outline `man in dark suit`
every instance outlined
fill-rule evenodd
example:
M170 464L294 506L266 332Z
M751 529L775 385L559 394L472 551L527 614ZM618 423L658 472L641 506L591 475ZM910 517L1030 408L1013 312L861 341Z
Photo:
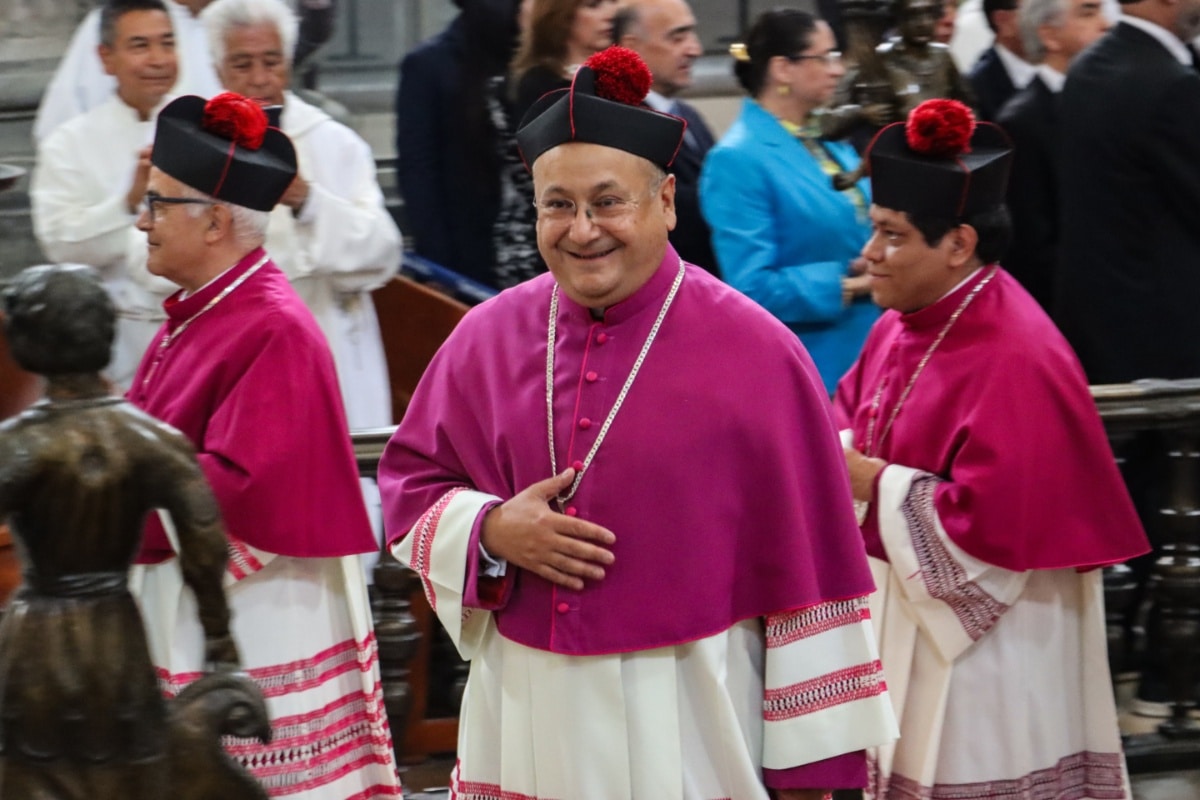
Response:
M1055 319L1079 356L1092 383L1123 382L1145 377L1188 378L1200 376L1200 316L1195 305L1200 295L1200 119L1200 80L1186 45L1200 29L1200 0L1143 0L1123 5L1121 22L1077 58L1069 70L1060 105L1060 160L1062 229L1059 270L1055 290Z
M1019 90L1025 87L1033 77L1033 66L1025 60L1025 53L1018 22L1018 11L1021 0L983 0L983 8L986 19L995 36L993 45L982 54L967 76L977 100L977 111L981 119L994 121L1005 103Z
M443 32L408 52L400 66L396 106L397 179L405 204L405 232L414 236L416 253L481 283L496 285L493 225L500 207L500 163L496 140L497 133L489 114L487 96L491 82L504 75L516 41L518 0L454 0L462 11Z
M696 32L696 18L685 0L633 0L618 13L613 32L614 42L638 52L653 74L652 88L646 102L652 108L684 118L688 122L684 142L672 167L676 180L676 226L669 240L683 258L719 276L717 261L712 249L709 229L700 211L698 195L699 174L704 157L716 141L697 109L675 97L692 83L692 65L703 52Z
M1058 101L1068 66L1077 54L1101 36L1111 24L1103 12L1101 0L1024 0L1018 17L1026 54L1038 72L1028 86L1016 93L1002 109L997 120L1015 142L1015 157L1009 182L1007 204L1013 219L1013 241L1003 261L1005 267L1049 313L1053 308L1053 283L1058 254L1059 231L1057 157Z

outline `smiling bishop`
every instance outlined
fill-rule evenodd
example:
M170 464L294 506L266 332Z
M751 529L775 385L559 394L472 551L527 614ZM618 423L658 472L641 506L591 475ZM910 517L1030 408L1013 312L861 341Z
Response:
M705 798L814 800L830 789L865 785L865 748L892 740L895 724L865 607L871 584L826 393L811 360L794 334L747 298L680 258L667 239L676 219L673 162L684 136L685 121L643 107L651 74L634 52L615 46L589 59L567 88L538 100L516 137L534 178L539 249L550 271L473 308L435 356L381 462L380 481L392 551L420 574L427 598L471 667L459 732L456 796L651 800Z

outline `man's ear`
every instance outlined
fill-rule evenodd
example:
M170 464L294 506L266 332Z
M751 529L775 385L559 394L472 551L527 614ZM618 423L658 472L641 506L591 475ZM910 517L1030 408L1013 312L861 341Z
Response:
M205 234L206 242L213 244L232 237L233 221L232 214L229 208L222 204L215 204L208 207L208 224Z
M975 258L978 241L978 233L974 227L968 224L962 224L950 230L945 236L949 246L949 259L951 267L958 269L969 263Z
M668 223L668 230L674 230L677 223L675 199L676 189L676 178L673 173L669 173L659 189L658 196L659 200L662 204L663 211Z

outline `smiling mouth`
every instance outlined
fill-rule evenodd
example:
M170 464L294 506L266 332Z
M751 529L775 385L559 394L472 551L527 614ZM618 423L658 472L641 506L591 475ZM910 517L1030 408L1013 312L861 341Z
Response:
M607 256L615 252L617 248L614 247L600 252L588 254L581 254L568 251L573 258L584 261L589 261L598 260Z

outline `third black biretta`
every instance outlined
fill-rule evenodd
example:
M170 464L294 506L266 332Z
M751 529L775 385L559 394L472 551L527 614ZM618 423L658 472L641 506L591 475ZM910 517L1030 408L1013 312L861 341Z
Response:
M881 130L870 144L866 153L873 203L889 209L947 219L959 220L1000 207L1005 201L1013 147L1007 135L997 126L987 123L976 124L973 113L959 101L937 99L920 104L904 123L894 123Z

